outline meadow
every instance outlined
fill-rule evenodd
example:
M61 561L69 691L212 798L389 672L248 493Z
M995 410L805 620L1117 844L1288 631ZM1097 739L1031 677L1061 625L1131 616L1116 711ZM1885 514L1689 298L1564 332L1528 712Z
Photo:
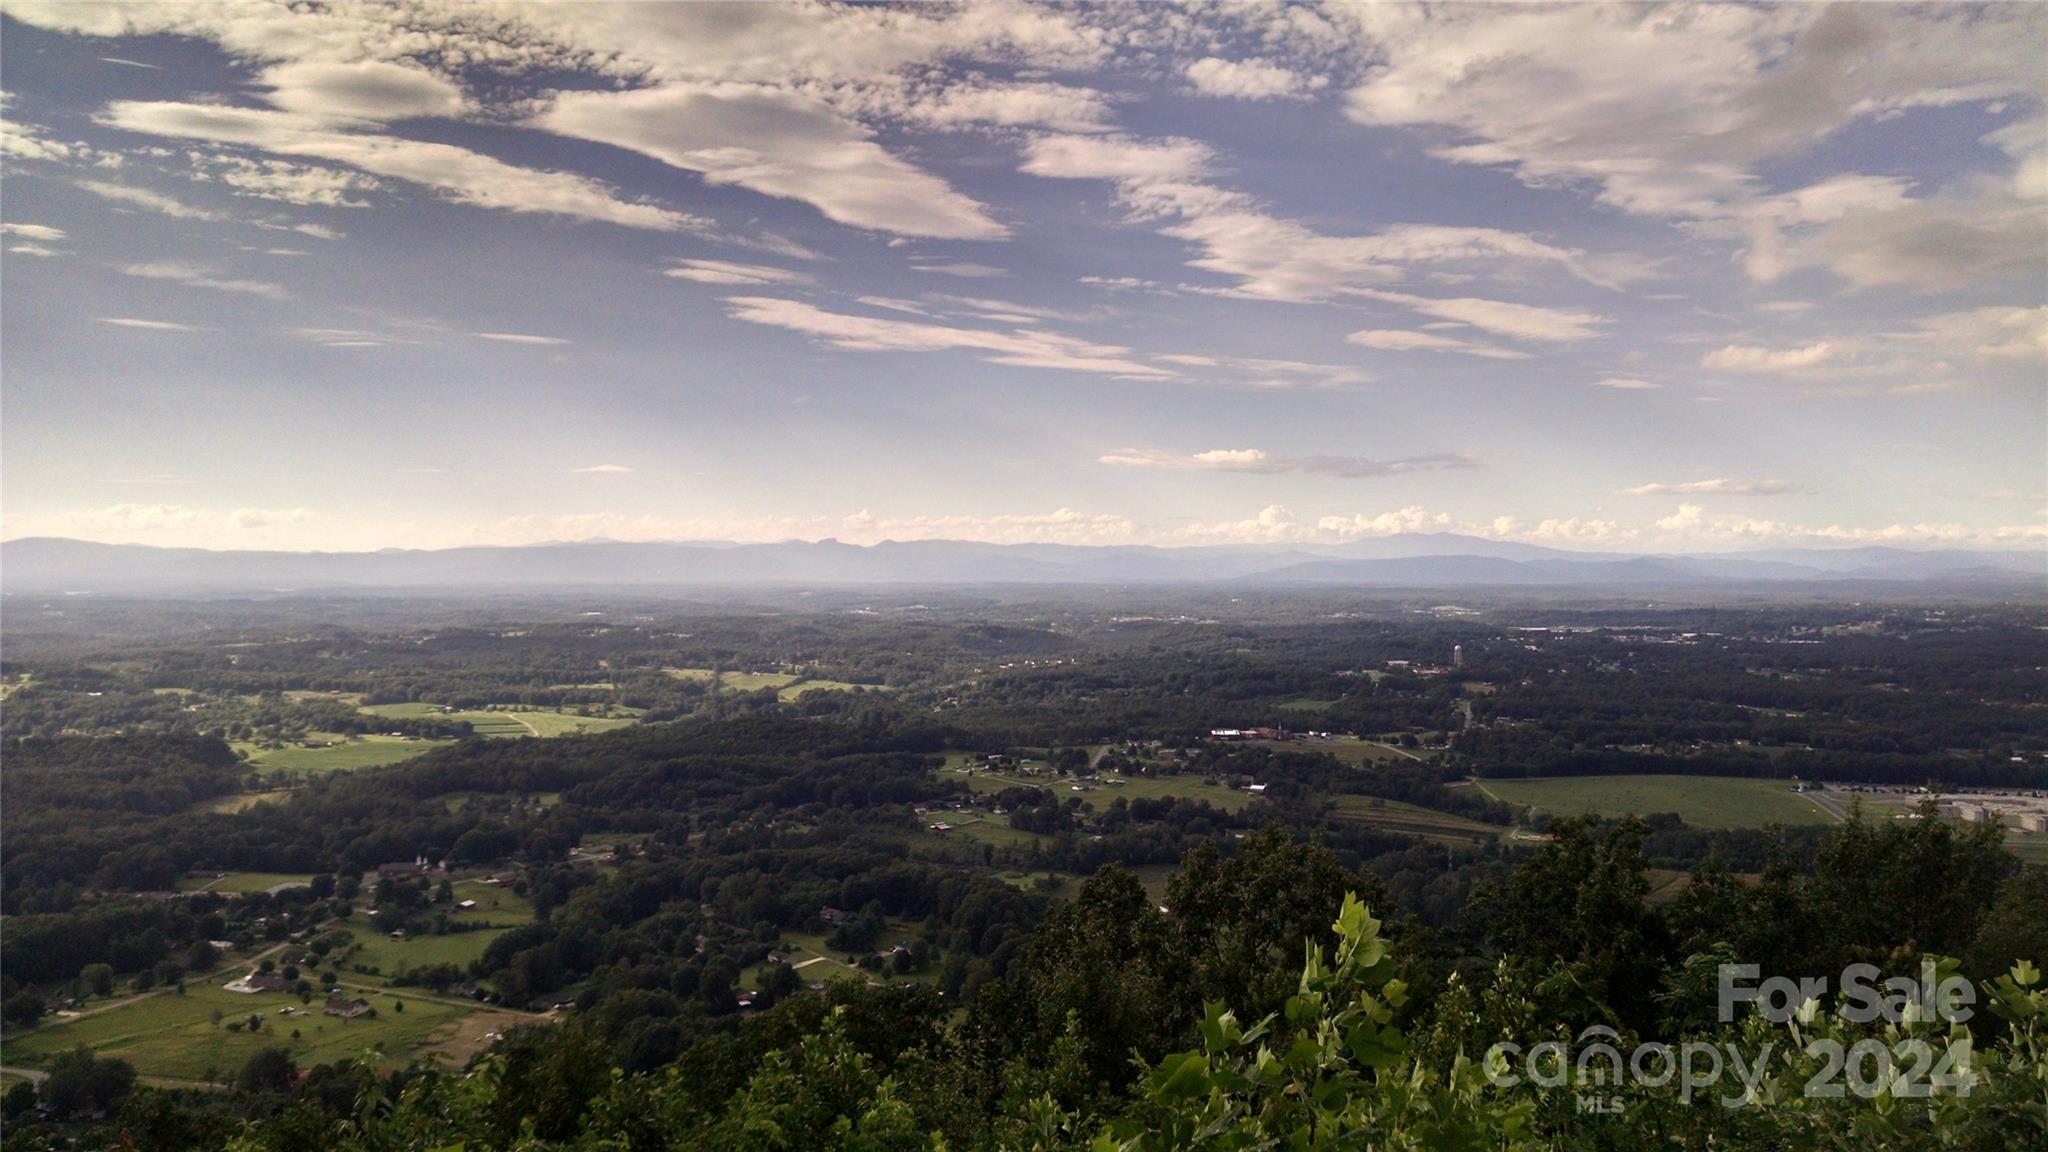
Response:
M488 737L555 736L606 731L631 725L637 721L630 709L613 709L614 715L584 716L573 713L538 710L461 710L445 713L439 705L415 701L406 703L364 706L361 710L367 714L395 718L434 718L469 722L475 734Z
M178 882L178 891L188 892L204 890L226 894L245 894L264 891L282 885L300 885L310 883L311 875L264 872L226 872L218 875L195 873Z
M1506 829L1502 827L1392 799L1359 795L1339 795L1331 797L1338 820L1366 825L1385 832L1416 836L1444 843L1466 844L1496 840Z
M249 743L236 743L236 750L248 752L248 763L266 776L294 774L313 775L381 766L406 760L452 743L448 740L409 739L381 734L354 736L331 733L313 733L310 739L327 742L325 747L307 747L297 744L268 749Z
M217 982L190 985L183 995L167 990L100 1013L52 1022L8 1040L7 1061L33 1069L82 1044L100 1056L125 1058L143 1075L198 1081L233 1076L250 1056L266 1047L285 1045L301 1068L377 1052L394 1064L413 1051L440 1042L470 1010L461 1006L379 993L367 996L378 1015L349 1020L323 1015L323 999L317 992L308 1006L296 996L280 993L237 994L221 989ZM253 1013L262 1013L262 1029L231 1031L226 1024L247 1019Z
M1752 828L1770 824L1815 825L1836 823L1835 818L1811 800L1794 792L1789 781L1747 778L1668 775L1621 775L1527 779L1486 779L1475 785L1494 798L1563 817L1590 813L1606 817L1675 812L1689 825L1713 829Z

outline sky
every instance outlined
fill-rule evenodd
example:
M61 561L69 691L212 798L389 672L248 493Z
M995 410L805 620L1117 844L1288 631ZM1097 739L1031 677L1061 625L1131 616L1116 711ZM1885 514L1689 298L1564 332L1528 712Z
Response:
M1790 545L2048 548L2048 6L1036 6L1008 3L892 8L769 4L0 3L0 533L181 546L342 550L579 540L928 539L1158 545L1339 543L1405 531L1449 531L1591 551L1719 551Z

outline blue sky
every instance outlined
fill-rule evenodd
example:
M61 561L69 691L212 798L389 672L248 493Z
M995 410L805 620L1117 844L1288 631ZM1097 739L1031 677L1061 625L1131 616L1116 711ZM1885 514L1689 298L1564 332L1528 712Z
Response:
M2048 540L2048 148L2041 7L1116 6L455 5L425 0L408 6L0 3L0 85L6 89L0 423L5 532L177 545L341 549L578 539L948 538L1085 543L1331 543L1400 531L1455 531L1586 549L1713 550L1793 544L2038 547Z

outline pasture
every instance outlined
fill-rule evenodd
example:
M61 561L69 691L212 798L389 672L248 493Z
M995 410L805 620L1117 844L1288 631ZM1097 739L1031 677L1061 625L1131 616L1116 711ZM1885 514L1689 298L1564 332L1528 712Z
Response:
M1793 791L1789 781L1749 778L1669 775L1622 775L1479 780L1476 785L1493 797L1561 817L1591 813L1605 817L1675 812L1690 826L1720 829L1761 827L1768 824L1815 825L1836 823L1835 818L1813 801Z
M213 982L189 985L184 996L167 990L97 1014L52 1022L8 1040L8 1062L33 1069L83 1043L98 1055L125 1058L143 1075L199 1081L232 1077L254 1052L269 1046L285 1045L301 1068L377 1052L397 1064L411 1051L439 1042L470 1010L463 1007L380 993L366 995L378 1015L349 1020L323 1015L323 999L317 992L309 1005L285 993L238 994L226 991ZM230 1031L227 1023L247 1020L254 1012L263 1014L260 1031Z
M452 743L448 740L409 739L381 734L357 736L329 733L316 733L310 738L326 743L321 747L307 747L296 744L267 749L249 743L236 743L235 748L248 753L248 763L266 776L291 774L312 775L382 766L407 760Z
M371 715L398 718L429 718L470 723L474 734L487 737L558 736L606 731L631 725L637 721L633 715L584 716L573 713L533 709L506 710L484 709L444 711L440 705L415 701L406 703L364 706L361 711Z
M179 882L178 890L183 892L208 891L226 894L245 894L265 891L284 885L302 885L310 883L311 875L264 872L228 872L215 875L195 872Z
M1362 824L1380 831L1415 836L1439 842L1462 845L1495 840L1506 830L1503 826L1491 825L1464 817L1382 797L1347 794L1332 796L1336 818L1345 822Z

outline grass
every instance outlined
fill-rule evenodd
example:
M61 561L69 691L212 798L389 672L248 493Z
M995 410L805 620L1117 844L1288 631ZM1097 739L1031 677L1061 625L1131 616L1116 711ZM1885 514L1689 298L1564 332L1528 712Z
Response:
M805 693L813 691L831 691L848 692L859 690L882 692L890 691L886 686L857 684L849 682L823 679L809 679L787 685L778 690L778 698L785 702L794 701Z
M768 688L782 689L797 680L796 675L781 673L730 671L719 671L721 691L750 692ZM713 674L711 669L697 668L665 668L663 672L675 678L685 680L710 680Z
M288 788L268 791L236 793L201 801L194 805L193 810L218 814L231 814L247 810L263 804L281 802L290 795Z
M1355 737L1341 736L1332 739L1290 743L1256 742L1262 746L1286 750L1324 752L1347 764L1358 765L1373 762L1393 761L1411 758L1393 747Z
M1340 701L1309 698L1298 698L1280 702L1276 706L1279 710L1291 712L1312 713L1324 712L1335 706Z
M1337 819L1366 825L1382 831L1416 836L1447 843L1465 844L1494 840L1505 830L1501 827L1395 800L1362 795L1338 795L1333 797Z
M322 998L316 993L310 1006L301 1004L297 996L278 993L236 994L217 987L224 976L209 984L189 986L186 994L160 993L99 1014L49 1024L9 1039L8 1061L34 1068L83 1043L99 1055L126 1059L145 1075L192 1080L205 1080L209 1073L231 1078L255 1051L284 1044L301 1068L381 1051L395 1063L408 1052L434 1043L471 1010L462 1007L407 998L402 991L403 1011L395 1010L391 994L367 995L379 1015L347 1021L321 1013ZM264 1025L259 1032L230 1032L225 1023L262 1012ZM221 1012L224 1022L217 1027L210 1020L213 1012ZM294 1010L291 1017L277 1015L286 1006Z
M451 743L446 740L418 739L412 740L380 734L351 737L338 734L316 734L314 739L328 739L328 747L311 748L295 745L274 749L262 749L252 744L240 743L236 747L249 753L249 764L267 775L294 774L314 775L379 766L407 760Z
M344 978L384 983L405 972L447 963L463 968L481 957L492 942L511 928L532 922L535 913L531 901L508 888L465 879L452 885L455 900L475 900L479 907L466 911L450 909L451 917L467 923L483 923L490 927L442 935L420 934L397 940L377 931L367 919L357 918L340 925L355 934L355 949L338 963ZM379 969L376 974L354 973L356 966Z
M1787 781L1747 778L1665 775L1625 775L1479 781L1478 786L1491 796L1563 817L1590 813L1610 817L1675 811L1690 826L1719 829L1760 827L1767 824L1810 825L1835 823L1834 818L1813 802L1795 793Z
M488 737L555 736L606 731L631 725L637 721L631 716L581 716L574 713L536 710L462 710L444 713L439 705L418 701L393 704L364 706L361 711L371 715L395 718L426 718L469 722L475 734Z
M1067 778L1045 777L1033 779L977 771L967 779L970 790L978 794L993 794L1015 786L1048 788L1062 798L1078 795L1091 810L1105 810L1116 797L1155 799L1173 796L1191 800L1205 800L1216 807L1235 812L1249 802L1251 794L1209 781L1199 775L1161 776L1127 776L1111 773L1084 785L1092 785L1092 790L1076 793L1072 791L1075 781ZM1107 784L1111 780L1119 780L1121 784ZM945 818L935 813L931 819Z
M178 890L187 892L204 890L227 894L245 894L259 892L284 884L303 884L311 882L311 875L262 872L229 872L217 877L201 873L188 876L179 882Z

